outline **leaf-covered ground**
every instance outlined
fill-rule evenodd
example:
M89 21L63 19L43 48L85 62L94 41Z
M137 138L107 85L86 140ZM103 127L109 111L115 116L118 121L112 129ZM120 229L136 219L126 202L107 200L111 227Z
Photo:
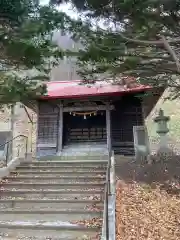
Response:
M116 219L117 240L180 240L180 156L175 156L163 161L158 161L150 165L147 164L143 161L139 161L135 162L131 159L127 159L120 157L117 161L116 174L119 179L122 179L117 182ZM152 153L156 151L158 146L159 138L156 132L156 126L153 121L154 117L158 115L159 108L163 109L166 115L171 117L168 128L170 129L168 140L168 144L175 153L180 154L180 102L178 100L171 102L160 102L156 107L154 112L146 122L150 139Z
M148 185L139 184L135 183L125 183L119 180L117 183L116 218L117 240L180 240L180 195L172 195L168 194L165 190L160 190L160 186L153 189Z
M116 171L117 177L120 179L117 183L116 217L117 235L117 240L176 240L180 239L180 164L180 157L178 156L169 159L156 162L150 165L145 163L144 161L132 161L129 159L119 159L117 164Z

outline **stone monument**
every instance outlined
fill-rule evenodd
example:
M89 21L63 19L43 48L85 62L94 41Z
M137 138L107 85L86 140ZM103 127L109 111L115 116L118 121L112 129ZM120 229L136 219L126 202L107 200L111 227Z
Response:
M166 157L171 155L172 157L172 153L174 156L172 149L171 150L168 146L168 131L169 133L168 125L167 125L170 119L170 117L164 115L164 111L161 109L160 108L158 116L154 119L154 121L157 125L157 129L156 131L159 136L160 136L160 140L159 145L157 152L157 156Z
M147 127L143 125L144 126L133 126L134 143L135 153L135 159L138 160L143 159L145 160L150 153L150 150L149 141Z

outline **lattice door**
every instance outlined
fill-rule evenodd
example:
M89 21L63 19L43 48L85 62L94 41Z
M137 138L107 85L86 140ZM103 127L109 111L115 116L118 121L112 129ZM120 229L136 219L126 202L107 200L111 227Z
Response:
M56 115L44 115L46 116L41 115L39 118L38 133L38 137L39 143L52 143L52 144L57 142L58 128L58 116Z

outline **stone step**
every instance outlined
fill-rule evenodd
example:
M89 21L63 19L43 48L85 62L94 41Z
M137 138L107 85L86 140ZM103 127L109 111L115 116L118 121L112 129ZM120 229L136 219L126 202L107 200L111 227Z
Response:
M98 151L95 155L95 153L91 154L91 153L80 155L75 154L77 153L73 153L70 155L66 154L68 155L58 156L45 156L37 158L38 161L80 161L80 160L85 162L86 161L96 161L94 162L101 160L106 160L107 162L108 158L108 155L106 154L102 154L102 150L99 154Z
M28 183L32 183L36 182L41 183L83 183L87 182L90 183L94 183L94 182L98 183L102 181L105 181L105 175L101 176L92 177L88 177L78 176L79 177L73 176L62 176L58 177L48 176L32 176L34 177L27 175L29 176L8 176L8 177L3 179L2 181L3 183L8 182L16 182L20 183L24 182Z
M29 201L34 200L49 200L47 201L54 200L60 200L68 202L69 201L82 201L86 200L90 201L94 200L103 202L103 195L99 194L78 194L71 194L73 195L67 194L63 196L58 196L60 195L55 196L52 194L51 194L47 196L42 196L38 198L37 194L28 195L30 196L28 198L27 195L23 194L19 195L10 195L6 194L8 195L1 195L1 197L0 199L3 201L9 200L10 201L21 200L25 200Z
M94 205L72 204L68 206L66 205L68 204L62 204L62 206L60 206L57 204L47 204L43 206L32 206L32 203L30 206L30 202L28 203L24 203L26 202L22 203L22 206L15 206L12 204L7 204L1 205L1 202L0 205L0 211L5 210L6 210L23 211L27 210L32 211L36 211L34 210L41 211L75 211L88 210L92 211L91 210L103 212L103 206L102 204L98 206L99 205Z
M53 170L49 168L43 170L35 168L36 169L32 169L27 168L23 169L17 169L19 170L15 172L22 173L36 173L40 174L44 172L47 173L56 173L54 174L58 173L61 174L65 172L63 171L65 170ZM70 175L71 174L75 173L76 175L77 173L80 174L93 173L100 174L102 173L103 175L106 171L105 170L101 170L91 169L92 171L85 170L83 169L84 168L73 171L73 168L69 168L71 169L67 169L67 171L65 173Z
M45 235L43 230L36 230L35 231L36 232L38 231L38 233L33 233L36 235L32 237L32 233L34 230L25 229L25 230L9 229L3 229L3 230L2 234L0 231L0 240L50 240L48 239L53 240L74 240L97 239L96 234L91 233L91 235L89 236L90 233L86 234L81 233L79 237L77 236L74 239L74 234L68 232L68 236L61 233L61 236L58 237L57 234L59 235L60 232L55 232L57 233L56 235L52 234L47 236L48 235ZM39 232L43 232L42 233L39 237L38 234ZM9 232L9 234L6 233ZM67 235L67 230L66 233ZM76 234L77 235L77 231ZM46 236L43 236L44 235ZM72 236L69 236L70 235Z
M0 190L0 240L3 234L2 240L6 240L10 237L14 240L36 240L63 240L90 239L99 239L96 234L100 234L102 225L101 223L97 225L93 223L98 219L102 220L104 207L104 192L106 171L107 161L101 160L86 160L86 163L75 159L73 164L70 157L63 161L42 161L24 162L9 176L1 181ZM88 228L84 225L88 223Z
M97 226L85 227L87 226L75 224L67 222L55 221L29 221L6 221L2 220L4 221L0 221L0 238L1 240L1 235L3 240L54 240L80 240L91 239L88 237L91 237L95 239L97 239L97 233L101 232L101 227Z
M18 171L29 170L35 171L33 170L40 171L55 171L53 170L60 171L58 170L63 171L79 171L77 172L82 171L104 171L106 170L106 166L62 166L64 165L60 166L61 165L55 166L45 166L47 165L34 166L28 165L30 166L19 166L15 169Z
M69 178L70 180L73 179L92 178L90 179L100 177L102 179L104 178L105 180L106 175L105 173L97 174L87 173L83 174L83 173L81 174L73 172L71 173L73 174L66 173L66 172L62 174L63 173L47 173L41 172L40 174L36 173L26 173L28 174L22 173L11 173L10 177L20 177L25 178L23 177L34 178L42 178L46 177L48 178L63 179L67 179Z
M26 166L30 165L35 166L39 166L43 165L50 166L48 165L53 166L91 166L89 167L94 166L107 166L107 160L95 160L97 161L84 160L76 161L78 160L69 161L65 160L67 161L58 160L60 161L46 161L40 160L38 161L29 161L23 162L22 161L21 166Z
M59 210L68 209L68 208L73 210L74 209L98 209L103 210L103 202L99 200L68 200L48 199L13 199L15 200L7 199L0 199L0 209L10 208L26 210L29 209L55 209L53 210L57 209Z
M19 210L8 208L4 209L0 209L0 215L2 220L3 218L3 221L56 221L60 220L66 222L73 222L78 220L82 221L87 220L94 218L102 217L103 214L102 211L84 210L72 210L68 209L60 210L54 209L56 210L44 210L46 209L40 210Z
M75 189L76 190L85 190L90 189L94 190L94 189L98 190L98 189L103 191L104 190L105 182L93 183L36 183L26 183L22 182L22 183L13 182L11 183L7 183L1 184L0 189L0 191L3 190L9 189L14 190L19 189L23 190L24 189L43 190L51 189L52 190L61 190L70 191Z
M95 193L91 191L90 193L90 191L76 192L72 194L67 193L63 193L60 190L61 194L59 194L59 190L56 196L51 190L50 193L46 191L45 194L39 193L39 191L25 191L16 190L18 191L5 190L1 195L0 199L3 200L63 200L68 201L77 200L75 201L82 200L88 200L93 201L91 200L103 201L104 195L104 193L99 192L99 191ZM16 193L17 191L17 195Z
M25 199L30 199L34 198L39 199L76 199L92 199L90 198L103 199L104 197L104 191L100 190L87 190L77 191L71 190L73 191L57 190L15 190L17 189L12 190L8 190L4 189L6 190L1 190L1 199L7 198L10 199L16 198Z
M105 175L105 171L95 171L97 170L91 171L82 171L84 170L80 171L52 171L48 170L50 171L45 170L47 171L30 170L19 170L16 172L12 172L12 175L21 175L23 174L27 176L28 175L39 175L43 176L41 175L49 176L47 175L60 176L90 176Z

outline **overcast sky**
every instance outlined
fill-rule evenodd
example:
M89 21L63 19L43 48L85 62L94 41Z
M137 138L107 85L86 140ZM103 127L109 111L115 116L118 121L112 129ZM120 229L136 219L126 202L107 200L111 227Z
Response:
M59 10L65 12L70 16L73 18L77 18L78 17L78 13L74 10L76 9L72 9L72 6L69 4L63 4L59 7L58 8ZM49 0L40 0L40 3L43 4L48 4Z
M80 15L81 14L77 14L79 13L74 9L73 8L71 5L72 4L69 4L65 3L67 4L63 4L57 8L60 9L58 10L65 12L71 17L77 19ZM93 25L96 26L98 25L99 26L104 29L106 29L106 27L103 23L103 20L98 20L100 19L96 20L98 21L92 20ZM48 4L49 2L49 0L40 0L40 3L43 4Z

